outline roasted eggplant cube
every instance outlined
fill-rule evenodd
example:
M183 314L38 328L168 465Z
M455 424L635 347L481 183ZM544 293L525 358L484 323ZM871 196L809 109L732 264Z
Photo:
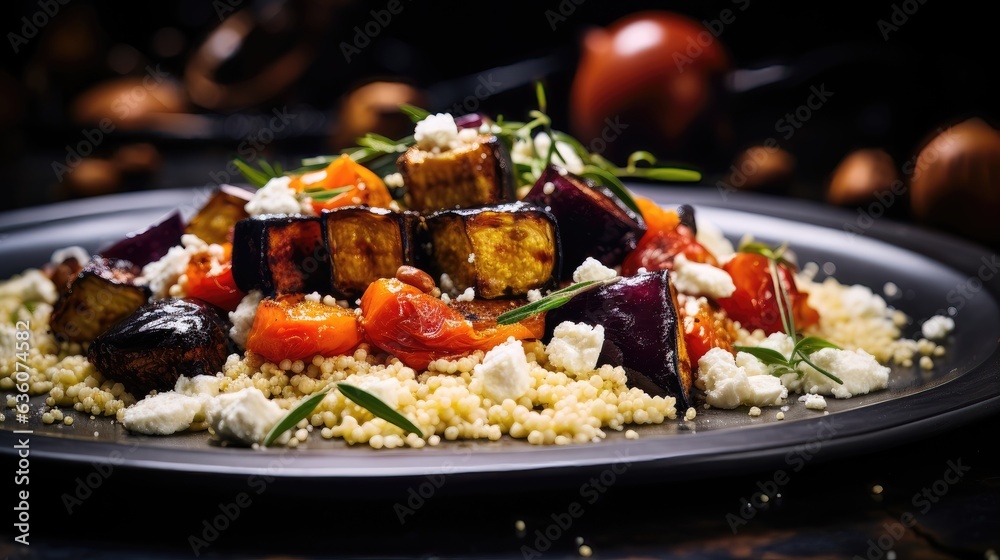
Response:
M502 142L495 136L480 135L475 141L461 147L438 153L412 147L399 158L397 163L407 188L409 207L413 210L424 213L447 209L463 208L515 200L515 185L510 158Z
M557 218L563 242L564 276L568 278L577 267L588 257L592 257L611 267L621 264L625 256L635 248L646 229L641 217L627 207L606 188L595 186L581 178L569 173L564 174L550 166L542 175L523 200L544 207Z
M89 347L88 358L105 377L123 384L126 390L139 398L153 390L168 390L173 388L179 376L214 375L222 369L228 354L227 339L228 330L215 309L196 299L163 299L146 305L96 338Z
M185 233L195 235L209 244L220 244L230 241L230 236L236 223L249 217L244 207L252 197L252 193L244 189L228 185L222 185L209 199L187 225Z
M581 322L592 325L603 325L606 339L598 363L624 366L629 384L654 395L669 395L676 398L679 411L692 406L691 391L693 379L677 308L676 293L670 283L668 271L658 271L621 279L616 283L595 289L576 296L563 306L548 312L546 318L547 332L550 336L555 327L564 321Z
M129 316L149 300L150 292L146 287L135 285L134 281L140 273L140 269L128 261L96 256L83 268L55 304L50 320L50 328L58 341L84 343L89 342L115 324Z
M289 293L310 293L316 291L326 294L330 291L328 256L323 239L322 228L318 217L283 215L265 215L239 221L235 226L233 241L233 275L238 287L243 291L260 290L269 295Z
M125 260L139 267L143 267L152 262L159 260L168 253L171 248L181 244L181 239L184 232L184 224L180 211L175 211L159 222L142 230L129 233L125 238L97 253L107 259L114 259Z
M393 278L400 265L416 265L417 232L421 227L421 217L415 212L394 212L383 208L361 207L345 207L322 213L324 235L329 251L330 280L334 293L342 297L352 299L361 295L373 281L383 278Z
M440 211L427 218L434 274L447 274L459 292L473 286L477 297L487 299L525 296L529 290L550 288L555 284L560 264L560 232L552 215L537 206L517 202L470 209Z

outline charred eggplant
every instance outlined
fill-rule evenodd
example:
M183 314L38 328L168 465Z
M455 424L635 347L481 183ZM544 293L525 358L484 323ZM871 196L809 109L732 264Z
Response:
M553 216L541 208L520 202L466 209L441 211L428 217L427 224L431 244L433 267L436 274L448 274L458 291L473 287L478 297L486 299L525 296L529 290L549 288L555 284L560 269L560 231Z
M155 390L165 390L173 388L179 376L213 375L221 370L227 356L227 329L215 309L198 300L188 299L164 299L148 304L95 339L89 348L88 358L106 377L122 383L129 392L138 397Z
M330 293L330 275L327 250L323 240L322 228L318 217L282 215L265 215L243 220L237 223L234 230L232 271L237 285L242 291L261 290L266 294L301 293L319 292Z
M592 257L611 267L618 265L635 246L647 229L641 217L627 207L606 188L595 186L584 179L569 173L564 174L550 166L542 175L523 200L544 207L557 218L563 242L564 274L569 275L588 257Z
M381 208L363 207L347 207L324 212L322 218L323 234L329 253L329 283L337 295L348 298L359 297L372 282L381 278L393 278L401 265L415 265L416 259L417 233L421 226L421 217L415 212L395 212Z
M130 233L122 240L98 252L102 256L108 259L126 260L139 267L161 259L172 247L180 244L184 229L184 224L180 212L176 211L157 223L145 229Z
M593 325L604 325L605 339L599 363L623 366L627 373L629 384L654 395L671 395L677 399L677 408L682 411L692 405L691 390L693 379L676 304L676 294L669 280L669 271L658 271L621 279L617 282L576 296L563 306L548 312L546 322L548 334L563 321L582 322Z
M60 296L54 306L50 321L50 327L57 340L72 342L89 342L113 325L129 316L149 300L150 292L146 287L135 285L134 281L140 273L140 269L129 261L103 258L98 256L92 259L79 273L70 285L68 290Z
M410 209L420 212L431 212L444 209L463 208L515 200L515 185L510 158L502 142L496 136L480 135L474 141L457 148L438 153L422 150L414 145L396 161L407 188Z
M210 244L214 243L219 244L227 242L236 223L249 217L244 207L252 197L252 193L244 189L228 185L222 185L212 195L199 211L190 221L185 229L185 233L193 234Z

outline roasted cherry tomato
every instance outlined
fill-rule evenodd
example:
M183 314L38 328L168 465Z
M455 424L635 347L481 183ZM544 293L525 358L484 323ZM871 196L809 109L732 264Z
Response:
M687 351L692 370L696 370L701 357L714 347L722 348L730 352L733 352L733 342L729 327L730 321L720 313L716 312L706 300L702 300L697 303L689 302L685 305L681 305L678 310L681 317ZM688 313L696 308L694 315Z
M361 323L366 339L379 348L397 357L408 366L422 371L433 360L457 358L477 350L487 351L511 337L518 339L541 338L544 333L544 323L540 321L526 322L477 330L460 312L440 300L396 279L381 279L370 285L361 298L362 319Z
M625 259L622 265L622 275L631 276L637 274L639 268L644 268L648 271L672 269L674 260L677 255L683 253L688 260L695 262L717 265L716 259L708 250L695 240L695 236L687 226L677 225L674 229L668 230L647 231L636 247Z
M289 186L297 191L302 192L344 189L343 191L325 200L314 199L313 206L317 211L364 204L373 207L388 208L392 200L390 193L382 180L373 172L362 165L355 162L346 154L332 162L324 169L293 177Z
M232 245L224 242L222 256L208 252L199 253L192 256L185 272L186 282L184 289L187 296L203 300L228 311L234 311L246 294L238 288L232 275Z
M768 258L754 253L738 253L722 266L733 279L736 289L731 297L719 299L718 302L732 319L740 322L743 327L749 330L762 329L768 334L784 330L775 294ZM819 320L819 313L808 304L808 294L797 289L792 272L786 265L778 265L779 279L789 296L791 302L796 329L801 330L817 324Z
M247 339L247 350L276 363L285 359L294 360L310 360L316 356L332 357L352 352L361 342L361 336L356 315L353 310L308 300L301 293L262 300Z

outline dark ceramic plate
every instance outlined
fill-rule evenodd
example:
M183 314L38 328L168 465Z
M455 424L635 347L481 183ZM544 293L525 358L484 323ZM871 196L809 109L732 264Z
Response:
M601 443L563 447L536 447L507 437L497 442L444 443L436 448L379 450L313 437L307 449L257 451L213 446L205 432L162 438L130 435L111 420L75 413L75 425L43 425L39 420L42 397L34 397L32 423L16 426L10 413L0 429L0 449L11 454L15 429L33 429L31 456L76 466L121 453L122 468L184 476L214 473L221 480L237 480L262 471L292 480L337 482L341 491L361 490L447 472L451 479L474 484L568 484L628 462L631 480L702 478L756 469L796 467L816 458L831 459L899 444L975 421L1000 409L1000 273L996 271L997 256L984 248L921 229L801 202L758 196L719 193L710 187L690 189L636 187L636 191L669 206L688 202L735 241L747 233L767 242L789 241L802 262L820 262L842 282L866 284L879 293L888 281L899 286L899 295L888 303L916 319L904 332L913 337L922 320L953 307L957 327L934 371L895 367L889 389L849 400L828 399L828 414L806 409L792 397L783 422L775 419L775 408L754 419L745 410L700 410L695 422L674 421L636 428L641 437L630 441L614 431ZM180 207L190 213L202 203L204 191L159 191L116 196L0 214L0 278L46 261L53 250L73 243L95 249Z

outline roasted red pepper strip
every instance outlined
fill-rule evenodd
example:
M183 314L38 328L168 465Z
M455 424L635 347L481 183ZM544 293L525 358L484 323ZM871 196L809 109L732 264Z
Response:
M203 300L228 311L234 311L246 294L237 287L232 272L232 247L229 242L222 245L224 252L220 258L207 252L202 252L192 256L185 273L187 277L184 287L186 296Z

